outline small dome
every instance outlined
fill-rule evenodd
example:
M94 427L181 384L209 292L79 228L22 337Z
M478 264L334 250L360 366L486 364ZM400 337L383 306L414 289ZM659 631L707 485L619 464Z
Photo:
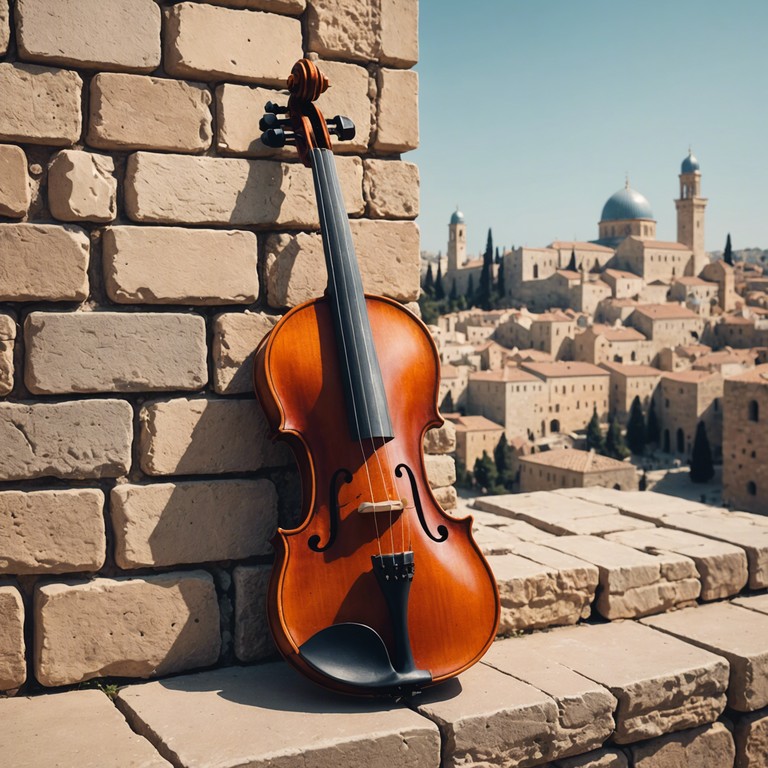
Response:
M457 205L456 211L451 215L450 221L450 225L461 224L465 223L464 214L459 210Z
M648 200L640 193L626 185L624 189L619 190L610 197L603 207L600 221L611 221L635 219L655 220Z
M700 166L699 162L689 149L689 154L683 161L681 165L681 173L683 174L695 172L700 171Z

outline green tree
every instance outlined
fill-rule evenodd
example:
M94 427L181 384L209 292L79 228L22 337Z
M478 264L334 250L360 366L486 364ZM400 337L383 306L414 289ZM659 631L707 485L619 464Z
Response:
M632 453L640 455L644 453L646 442L646 430L645 421L639 396L635 396L631 406L630 412L627 423L626 436L626 442Z
M715 473L713 463L711 450L705 425L703 421L698 421L692 453L690 472L690 478L693 483L705 483L712 479Z
M473 276L474 275L470 274L468 280L467 288L465 296L466 300L466 304L467 308L472 307L476 305L476 300L474 282Z
M451 390L449 389L443 399L440 405L440 411L444 413L453 413L455 410L452 394Z
M438 266L437 273L434 283L434 294L435 300L439 302L445 300L445 292L443 284L442 269L441 262L438 262Z
M434 277L432 267L432 263L430 262L427 269L423 282L422 286L424 293L431 297L434 295Z
M586 428L586 447L588 451L593 449L599 453L603 452L605 448L605 443L598 415L594 405L592 416Z
M573 247L570 259L566 269L574 272L578 270L576 262L575 250Z
M490 457L486 451L483 451L482 457L477 459L474 466L474 475L475 483L481 488L489 491L495 488L498 478L498 474L494 460Z
M646 443L658 444L660 439L661 432L659 423L655 408L655 401L652 397L649 409L646 426Z
M723 261L731 266L734 264L733 259L732 251L731 238L730 233L728 233L723 257Z
M484 310L491 310L492 298L493 280L492 269L494 252L493 251L493 242L491 229L489 227L486 247L483 258L483 264L480 277L477 300L477 304Z
M622 460L631 454L626 444L618 421L613 414L610 417L605 443L605 449L604 454L610 457L618 460Z
M498 481L505 489L510 490L514 481L514 471L513 467L514 455L512 448L506 439L503 432L494 450L494 458L498 474Z

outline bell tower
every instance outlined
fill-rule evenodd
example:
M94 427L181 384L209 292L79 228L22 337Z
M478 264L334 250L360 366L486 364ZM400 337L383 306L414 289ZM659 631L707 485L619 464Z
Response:
M677 213L677 241L691 249L693 253L693 275L698 276L707 263L704 241L704 217L707 200L701 196L701 175L699 163L689 148L688 156L683 160L679 177L680 183L680 197L675 202Z
M456 211L451 216L449 224L449 236L447 252L447 271L454 271L460 268L466 261L466 227L463 213L459 210L457 205Z

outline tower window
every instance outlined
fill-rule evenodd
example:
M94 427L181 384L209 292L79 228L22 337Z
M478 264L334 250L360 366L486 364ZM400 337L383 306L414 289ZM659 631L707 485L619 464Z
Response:
M748 405L748 421L759 422L759 403L755 400L751 400Z
M757 494L757 490L756 483L753 481L749 481L747 484L747 491L749 495L754 496Z

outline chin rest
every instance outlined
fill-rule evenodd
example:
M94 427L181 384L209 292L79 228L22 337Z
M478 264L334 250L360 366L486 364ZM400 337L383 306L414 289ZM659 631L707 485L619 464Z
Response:
M330 626L318 632L299 647L299 656L314 669L329 678L345 685L374 692L413 691L431 682L432 677L429 671L416 669L396 670L392 664L388 651L380 635L369 626L357 623L343 623Z

